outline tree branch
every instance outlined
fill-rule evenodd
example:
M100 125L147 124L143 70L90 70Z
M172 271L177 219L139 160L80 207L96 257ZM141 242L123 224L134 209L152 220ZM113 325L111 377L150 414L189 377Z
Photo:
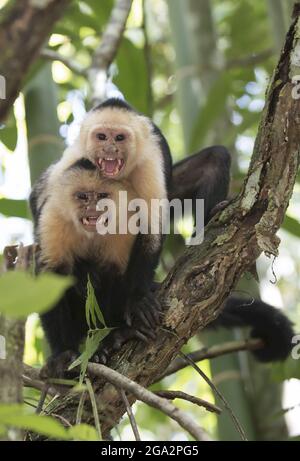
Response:
M251 351L259 349L263 347L263 341L259 339L250 339L252 340L236 341L229 342L217 345L210 348L204 348L193 352L187 355L193 362L197 362L222 356L230 353L244 351ZM184 358L178 356L168 367L157 379L157 382L164 378L173 374L190 365Z
M204 408L208 411L219 414L221 414L222 410L217 406L202 399L188 394L184 392L180 391L173 391L165 390L163 391L155 391L155 394L161 397L172 400L177 399L182 399L197 405Z
M78 75L86 77L87 75L87 70L78 64L76 60L67 57L62 55L62 54L52 50L48 48L43 48L45 49L41 50L40 56L46 60L51 61L59 61L65 65L67 67L73 72Z
M156 395L135 382L115 371L103 365L93 364L92 363L88 365L88 372L94 376L103 379L103 378L118 388L121 388L129 393L134 395L137 399L151 406L160 410L177 422L197 440L204 441L210 440L208 436L191 418L165 399ZM110 394L118 394L118 392L113 392L110 385Z
M0 73L6 80L6 99L0 101L0 123L4 121L22 86L23 80L31 65L39 54L40 50L51 31L55 22L61 17L65 9L71 2L71 0L42 0L37 3L31 0L11 1L7 5L1 12L0 29Z
M126 25L127 20L132 4L132 0L115 0L115 4L105 31L100 44L96 50L93 57L91 66L87 73L92 91L92 96L91 98L93 106L103 101L105 94L105 85L109 68L116 56Z

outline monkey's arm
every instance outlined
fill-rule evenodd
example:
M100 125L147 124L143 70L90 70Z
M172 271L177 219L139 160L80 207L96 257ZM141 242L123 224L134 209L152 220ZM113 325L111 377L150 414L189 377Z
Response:
M126 273L126 282L128 290L128 298L125 313L125 321L128 326L135 326L148 336L153 335L153 331L160 322L160 312L161 308L152 290L153 281L155 270L159 262L163 238L159 235L150 235L152 234L143 235L139 234L134 245L128 267Z
M222 326L226 328L239 327L251 327L251 337L262 339L266 345L261 349L253 352L256 359L262 362L266 362L283 360L287 358L292 348L292 340L294 333L290 320L278 309L258 299L247 299L235 296L230 296L227 300L222 311L215 321L209 324L206 328L216 328Z
M211 211L219 203L227 199L230 179L230 172L231 158L227 149L222 146L214 146L203 149L198 153L188 157L173 166L173 172L171 195L171 199L175 198L184 199L192 199L195 205L195 199L204 199L205 225L209 220Z

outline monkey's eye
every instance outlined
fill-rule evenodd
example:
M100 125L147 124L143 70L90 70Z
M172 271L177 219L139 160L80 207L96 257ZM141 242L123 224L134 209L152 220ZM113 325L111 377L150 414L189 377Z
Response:
M110 194L106 193L102 192L104 193L99 193L97 194L97 198L98 200L107 198L109 195Z
M77 194L76 192L76 198L83 201L88 201L89 198L87 193L82 192L78 192Z
M107 139L107 136L103 133L97 133L96 135L97 139L103 141Z
M119 142L124 140L125 139L125 135L123 134L118 134L115 138L116 141Z

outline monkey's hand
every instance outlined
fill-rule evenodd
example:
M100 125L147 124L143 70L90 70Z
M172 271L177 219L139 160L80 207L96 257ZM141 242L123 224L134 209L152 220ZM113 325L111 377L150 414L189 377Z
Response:
M101 343L99 348L90 360L91 362L105 364L107 363L109 358L113 353L118 352L125 343L131 340L141 340L147 343L147 338L135 328L126 326L122 326L111 331L104 339Z
M62 379L73 379L79 376L79 369L75 368L71 370L68 370L69 366L77 359L79 354L71 350L67 350L56 356L49 358L44 366L40 369L40 375L41 379L46 380L51 378Z
M150 291L145 295L137 298L129 299L129 300L126 306L124 319L127 326L134 328L147 339L156 339L155 329L159 326L161 322L162 308L154 292Z

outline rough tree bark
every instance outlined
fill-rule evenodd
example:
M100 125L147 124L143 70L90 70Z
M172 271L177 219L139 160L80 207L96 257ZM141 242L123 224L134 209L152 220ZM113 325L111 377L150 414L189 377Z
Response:
M0 375L1 379L0 394L0 403L10 404L21 403L23 400L23 380L22 376L25 334L25 320L10 318L0 314L0 333L5 339L5 360L0 360ZM33 246L25 247L21 246L17 249L15 246L7 247L4 252L4 264L3 271L14 269L28 270L32 255ZM12 440L22 440L22 430L16 429L9 436L9 440L12 436Z
M67 5L71 3L71 0L42 0L38 1L30 0L10 1L5 8L1 11L0 32L0 74L6 79L6 99L1 100L0 109L0 122L3 122L7 116L9 110L17 96L21 88L23 80L31 64L34 62L51 31L55 22L60 18Z
M299 48L300 44L300 4L297 3L292 24L286 38L286 42L269 88L265 106L249 170L241 192L228 207L214 218L206 229L206 238L202 245L187 248L160 288L159 298L166 311L162 327L157 339L147 346L140 343L131 343L125 346L120 353L113 356L109 364L114 369L145 386L152 384L176 355L187 340L217 316L223 303L241 276L254 262L262 252L276 256L280 241L276 234L283 220L293 189L299 164L299 141L300 135L299 114L300 104L298 99L293 98L293 77L300 72ZM94 384L104 435L115 426L126 410L117 390L103 380L96 378ZM73 422L78 400L71 396L63 398L56 406L55 413L59 413L69 420ZM93 418L91 410L87 405L84 418L91 422ZM135 400L131 396L130 403Z

